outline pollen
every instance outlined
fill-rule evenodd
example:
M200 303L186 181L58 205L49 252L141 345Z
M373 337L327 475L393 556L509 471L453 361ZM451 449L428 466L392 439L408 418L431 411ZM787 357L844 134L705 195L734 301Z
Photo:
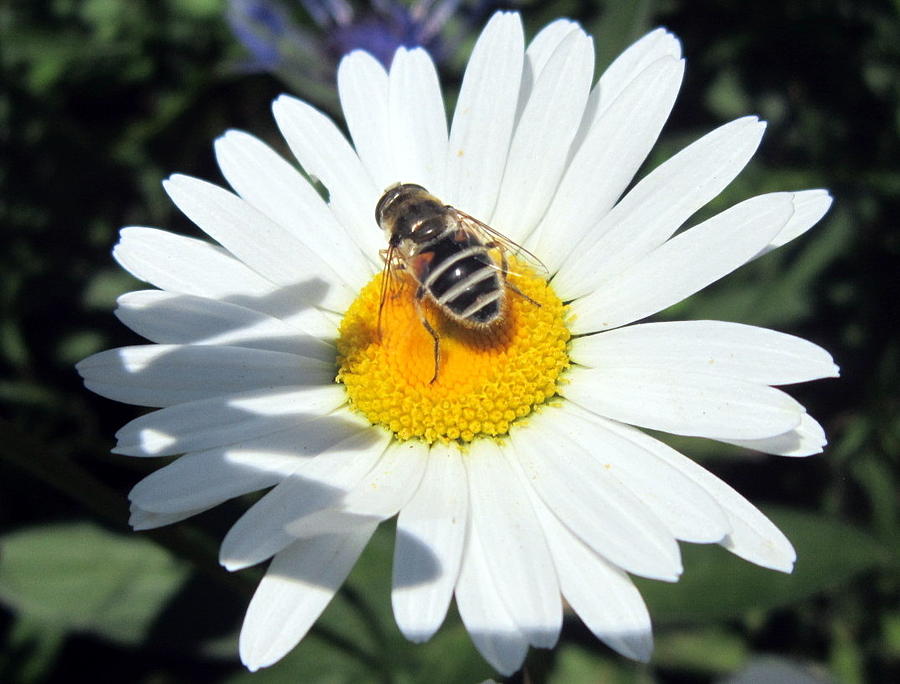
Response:
M415 284L410 275L398 271L389 276L378 275L364 287L343 318L337 344L339 369L336 380L345 385L351 407L375 424L385 426L403 440L418 438L428 442L457 440L466 443L478 437L502 437L514 422L524 418L556 396L562 372L568 367L569 331L566 324L567 310L546 281L526 265L515 262L508 280L521 294L507 287L503 316L487 328L469 328L450 319L426 296L421 310L440 338L440 359L438 376L434 383L434 341L422 323L415 306ZM382 277L394 278L384 304L379 327L378 313Z

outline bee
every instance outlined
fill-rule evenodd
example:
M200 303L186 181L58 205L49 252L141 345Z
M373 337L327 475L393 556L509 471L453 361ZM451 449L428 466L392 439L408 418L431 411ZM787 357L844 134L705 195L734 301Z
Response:
M507 292L512 291L535 305L541 306L509 282L508 252L527 255L542 271L547 270L534 256L486 224L451 206L443 203L419 184L399 183L388 187L376 205L374 218L388 239L388 248L381 252L384 264L378 322L380 331L381 312L397 270L409 272L417 285L414 299L417 315L434 342L434 373L430 383L437 381L440 365L440 336L424 314L422 303L427 296L448 319L468 329L481 330L492 329L503 321L507 311Z

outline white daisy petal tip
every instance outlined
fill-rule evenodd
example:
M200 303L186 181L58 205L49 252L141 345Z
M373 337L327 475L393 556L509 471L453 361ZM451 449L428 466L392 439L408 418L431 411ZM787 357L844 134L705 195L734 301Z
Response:
M762 567L790 574L797 558L796 551L787 536L765 515L733 490L710 475L703 475L714 479L714 486L724 505L729 506L729 512L734 516L735 530L720 543L724 548L741 558Z
M654 648L652 636L635 635L622 640L616 650L626 657L641 663L650 663Z
M305 104L304 102L295 96L288 93L281 93L274 99L271 105L273 108L283 106L286 104L295 103Z
M206 181L187 174L177 173L172 173L160 183L172 202L181 209L180 204L180 200L194 200L192 189L205 185L213 185Z
M665 26L659 26L646 34L635 42L629 49L633 49L637 47L652 46L650 53L655 56L670 55L677 58L682 57L681 43L677 36Z
M165 435L160 435L154 440L155 436L148 435L147 438L138 443L120 441L109 451L113 454L138 457L149 456L151 457L159 455L158 452L163 450L173 440Z
M829 210L833 202L833 198L829 191L822 189L814 189L793 192L792 197L794 213L789 221L761 252L763 254L782 246L804 234L821 220Z
M191 510L172 513L160 513L146 510L137 505L132 503L130 507L129 525L136 531L145 531L158 528L178 522L194 516L204 511L202 510Z
M219 563L223 568L229 572L236 572L252 565L241 561L237 559L223 558L220 555Z
M258 565L270 559L280 549L274 548L262 553L257 552L258 544L253 544L254 549L248 550L247 555L241 555L239 550L230 549L225 547L225 540L223 540L218 559L219 564L229 572L234 572ZM251 546L250 542L246 542L245 546ZM232 542L233 546L239 542Z
M131 506L128 523L135 531L145 531L157 528L165 524L160 518L159 514L150 512L135 506Z
M659 35L658 43L661 54L669 55L675 58L683 61L682 56L682 44L678 37L673 33L664 27L660 27L653 32Z
M607 81L614 81L620 79L620 74L628 72L634 73L660 58L669 57L682 60L683 54L681 42L676 35L666 28L661 26L650 31L633 43L615 60L607 77Z
M742 132L747 139L751 140L755 139L757 147L761 141L767 127L767 121L763 120L757 115L747 115L734 120L727 125L732 125L739 129L743 129Z
M609 632L594 635L618 653L632 660L642 663L648 663L652 658L654 647L653 635L650 629L643 630L637 629L630 631Z
M230 153L233 153L240 145L250 143L259 143L259 139L247 132L239 129L232 128L227 130L217 137L213 142L214 151L220 166L223 165L222 158Z
M370 53L363 49L354 49L346 54L342 59L341 62L347 61L362 60L373 63L381 63ZM401 46L398 51L408 49Z
M433 637L440 627L440 625L434 628L429 627L425 628L406 625L402 626L398 625L402 635L409 641L416 644L422 644L427 642Z
M756 440L723 440L730 444L765 453L788 457L806 457L821 453L828 442L825 432L821 425L805 412L801 417L801 422L795 429L772 437Z
M731 537L726 537L721 545L728 550L738 556L761 567L792 575L797 558L796 552L792 545L784 535L772 525L772 527L777 534L771 534L756 543L755 547L747 547L738 543Z
M162 186L168 193L168 189L189 180L200 180L186 174L180 173L172 173L161 182Z

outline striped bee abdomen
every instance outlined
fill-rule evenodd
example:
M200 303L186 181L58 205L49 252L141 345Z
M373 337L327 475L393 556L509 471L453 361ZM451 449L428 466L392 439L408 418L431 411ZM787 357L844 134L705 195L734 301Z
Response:
M426 290L438 304L454 316L465 321L480 324L489 324L498 318L501 313L501 303L504 291L500 273L494 264L485 246L471 236L462 240L454 239L449 235L431 246L433 257L431 261L431 271L423 284Z

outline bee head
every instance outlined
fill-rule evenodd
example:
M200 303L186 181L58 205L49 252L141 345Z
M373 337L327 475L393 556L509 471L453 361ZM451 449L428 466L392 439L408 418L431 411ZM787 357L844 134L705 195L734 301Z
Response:
M387 188L377 204L375 210L375 218L378 225L381 229L389 233L395 232L393 228L407 198L424 195L429 195L426 189L420 185L408 183L397 183Z

